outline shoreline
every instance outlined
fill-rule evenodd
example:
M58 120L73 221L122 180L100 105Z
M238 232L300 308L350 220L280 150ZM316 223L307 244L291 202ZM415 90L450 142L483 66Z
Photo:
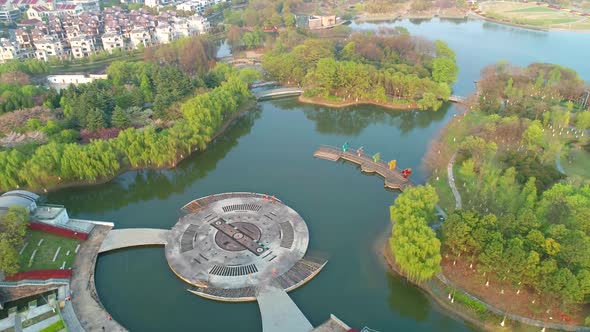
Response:
M239 111L234 114L223 123L211 139L211 140L203 150L196 150L176 160L174 164L170 166L154 167L130 167L120 170L111 176L102 177L94 181L86 182L68 182L41 189L33 189L25 187L23 188L18 188L18 190L26 190L40 194L45 194L59 190L70 188L99 185L107 183L127 172L147 170L168 170L176 168L181 162L194 155L195 153L205 151L210 144L214 143L216 139L220 136L240 118L247 113L254 109L258 102L254 101L249 101L240 107Z
M407 278L397 265L393 256L388 247L388 240L391 235L391 226L388 231L381 233L377 240L375 242L375 250L388 272L393 273L403 278L413 286L418 288L425 293L432 302L432 300L440 307L437 309L444 310L445 314L451 315L452 317L461 319L485 331L496 331L495 327L490 326L472 315L458 309L457 306L451 306L446 299L442 299L436 296L434 292L424 284L417 283Z
M502 25L544 32L561 31L577 33L590 33L590 29L582 29L554 28L550 27L548 28L502 21L502 20L479 15L471 10L469 10L464 15L426 14L422 15L416 14L398 14L394 13L386 14L379 14L375 15L364 13L357 16L353 19L354 22L365 23L384 21L394 21L407 19L410 20L414 19L421 20L430 20L435 18L444 19L455 19L459 20L466 19L473 19L485 21Z
M395 105L395 104L379 102L363 100L355 101L332 101L319 97L305 97L301 94L298 98L298 101L302 103L323 106L334 108L340 108L352 106L363 105L372 105L386 108L394 110L419 110L416 104Z
M456 291L473 298L471 294L455 285L446 277L440 272L441 279L437 277L432 278L430 282L421 283L417 283L407 278L399 268L392 253L388 250L387 241L392 231L382 233L389 236L379 236L375 243L378 255L384 262L388 271L402 277L408 282L428 294L440 307L446 313L459 318L472 325L485 331L498 331L498 324L490 322L495 317L498 323L502 320L507 320L508 325L504 328L514 331L527 331L531 328L538 328L545 327L549 329L554 329L568 331L573 331L584 330L585 326L561 324L560 322L554 322L539 321L528 317L509 314L502 309L498 309L479 299L480 303L486 305L487 309L486 313L490 318L484 320L480 318L467 307L458 303L451 305L447 298L437 296L437 291L427 284L430 283L440 283L443 288L451 287ZM442 283L442 279L447 281ZM446 282L451 282L449 285Z

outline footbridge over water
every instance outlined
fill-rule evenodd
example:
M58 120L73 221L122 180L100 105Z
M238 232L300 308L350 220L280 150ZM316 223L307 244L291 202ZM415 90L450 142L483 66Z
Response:
M131 228L129 229L118 229L110 231L100 246L99 253L130 247L145 246L154 246L159 245L164 246L166 243L167 235L169 231L163 229L141 228Z
M373 158L363 153L359 154L355 151L348 150L345 152L338 148L330 146L320 146L314 153L314 157L320 158L332 161L336 161L340 159L345 160L360 165L362 172L371 173L376 173L384 178L385 187L402 191L408 187L413 185L413 183L404 177L399 169L389 169L388 165L382 160L375 162Z
M300 88L278 88L274 89L266 90L258 92L254 92L254 95L258 101L270 99L286 97L297 96L301 95L305 91Z

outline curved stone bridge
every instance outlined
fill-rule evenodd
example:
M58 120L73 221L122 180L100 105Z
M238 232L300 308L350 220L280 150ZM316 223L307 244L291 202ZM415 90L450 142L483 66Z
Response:
M107 235L100 247L99 252L100 253L123 248L139 246L162 245L162 246L166 244L168 230L147 228L131 228L127 229L121 229L111 230Z

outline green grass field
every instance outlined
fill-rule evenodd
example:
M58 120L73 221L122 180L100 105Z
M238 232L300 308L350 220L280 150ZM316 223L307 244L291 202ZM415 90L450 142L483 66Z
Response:
M488 16L498 20L506 21L511 23L538 27L543 28L554 28L578 30L587 30L590 24L590 19L564 10L560 10L549 8L545 6L539 6L529 3L506 1L488 1L483 3L479 6Z
M23 252L20 256L20 271L26 271L46 269L59 269L65 260L65 268L71 267L75 256L74 251L79 241L72 239L54 235L38 231L30 231L26 234L24 242L28 244ZM32 254L35 249L37 249L32 265L29 267L29 261ZM62 247L54 263L53 257L58 247ZM38 244L41 239L45 239L39 247ZM70 251L69 255L65 254Z
M562 165L567 175L573 177L577 177L582 179L586 181L590 180L590 153L582 149L573 149L566 155L562 155L561 160Z
M558 12L556 11L558 10L547 7L532 7L528 8L525 8L513 10L508 11L511 12L517 12L528 13L547 12Z

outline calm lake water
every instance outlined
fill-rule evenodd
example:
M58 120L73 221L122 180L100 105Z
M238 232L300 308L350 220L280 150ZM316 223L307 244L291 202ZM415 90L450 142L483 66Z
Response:
M384 190L382 178L362 174L354 165L315 159L311 156L316 147L322 144L364 146L367 153L381 152L382 159L397 159L399 167L413 167L415 181L423 182L425 178L420 163L430 141L455 113L453 104L435 112L397 112L369 106L362 106L336 110L300 104L293 99L260 103L257 110L246 115L205 152L194 155L173 170L129 172L107 184L59 191L49 195L48 202L65 204L73 217L116 222L116 228L148 227L169 229L176 223L182 206L192 199L215 193L231 191L248 191L274 194L300 213L307 223L310 231L310 249L330 255L329 264L315 279L290 295L314 325L324 322L332 312L353 327L369 326L380 331L470 331L471 327L443 312L422 292L386 270L376 252L375 242L389 226L389 208L398 193ZM186 292L187 286L172 273L166 264L163 248L138 248L100 255L96 271L97 289L102 302L117 320L132 331L261 331L260 315L256 303L228 304L206 300ZM558 63L576 69L586 81L590 80L590 34L536 32L477 21L434 21L416 21L352 24L353 29L375 29L380 26L405 26L413 34L446 41L456 52L461 71L454 92L465 95L473 91L473 83L484 66L504 59L520 65L538 61Z

